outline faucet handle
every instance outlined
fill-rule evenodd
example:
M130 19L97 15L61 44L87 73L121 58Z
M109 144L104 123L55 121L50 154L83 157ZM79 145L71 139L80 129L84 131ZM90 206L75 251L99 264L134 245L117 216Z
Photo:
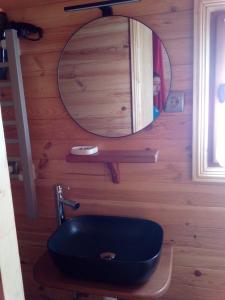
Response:
M70 190L70 187L63 184L58 184L55 186L58 190L62 191L66 191Z
M62 184L58 184L53 188L55 188L55 192L58 199L63 199L64 197L63 198L63 193L64 191L68 191L70 189L69 187Z
M63 191L69 191L70 189L70 187L66 185L60 184L61 187Z

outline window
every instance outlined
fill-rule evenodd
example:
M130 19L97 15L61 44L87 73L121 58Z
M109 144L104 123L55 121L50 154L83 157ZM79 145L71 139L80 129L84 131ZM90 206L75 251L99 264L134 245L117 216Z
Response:
M197 181L220 182L225 182L225 0L195 0L195 31L194 64L194 89L193 118L193 179Z
M211 128L213 128L212 139L213 150L212 153L212 159L215 164L218 163L221 167L225 167L225 10L213 13L212 14L210 27L211 25L210 59L210 72L211 76L210 85L210 97L209 101L212 102L212 111L214 111L213 122Z

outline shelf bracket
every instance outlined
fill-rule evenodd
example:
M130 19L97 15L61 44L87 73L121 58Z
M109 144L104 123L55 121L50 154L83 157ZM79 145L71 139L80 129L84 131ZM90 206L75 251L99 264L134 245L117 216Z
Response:
M119 163L107 162L106 164L109 171L110 171L112 180L113 183L118 184L120 183L120 176Z

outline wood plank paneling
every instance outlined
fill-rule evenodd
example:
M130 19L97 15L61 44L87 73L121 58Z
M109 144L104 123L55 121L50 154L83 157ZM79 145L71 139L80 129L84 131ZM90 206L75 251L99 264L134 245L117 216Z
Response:
M71 299L71 294L42 288L33 281L32 274L32 266L46 248L47 238L56 226L53 193L53 185L59 182L72 186L67 198L77 199L81 204L81 209L74 214L107 214L137 216L155 220L163 225L166 240L175 245L173 278L171 286L163 300L225 300L225 275L225 221L225 186L220 184L211 184L193 183L191 179L192 112L193 24L193 0L143 0L138 3L113 7L115 14L134 17L153 28L161 38L168 52L172 66L172 89L185 92L185 107L183 113L162 114L152 129L148 128L141 133L121 139L110 139L95 136L82 130L70 119L60 100L57 85L57 66L61 51L71 34L81 26L100 15L98 9L76 13L66 14L62 11L65 5L73 5L74 1L51 0L39 1L20 0L20 7L18 1L12 0L1 5L9 10L9 16L15 20L29 22L42 26L45 34L42 40L34 43L21 40L22 54L22 63L33 155L36 168L39 215L38 220L28 220L25 214L24 190L21 183L13 182L13 190L14 202L26 294L28 300L55 299ZM159 162L155 164L120 164L121 184L112 185L107 169L101 164L66 163L64 159L72 145L87 144L98 145L100 149L115 150L155 148L159 149ZM7 145L9 155L15 155L18 150L17 145ZM5 89L0 94L1 100L10 98L9 92ZM74 212L66 211L70 216ZM10 109L5 114L10 116ZM84 2L80 0L75 4Z
M30 128L30 132L33 140L40 139L45 139L71 140L82 139L82 137L85 137L94 143L96 136L85 131L76 125L73 120L68 117L67 119L49 120L33 120L29 122ZM191 129L192 117L187 115L183 116L179 114L175 114L171 115L164 113L162 113L159 119L154 123L153 128L148 127L141 132L135 135L137 140L147 139L148 134L150 133L153 139L178 140L191 139ZM133 138L131 135L123 139L125 140L129 140ZM178 127L180 131L176 131ZM175 130L177 134L174 135ZM73 129L71 132L71 127Z

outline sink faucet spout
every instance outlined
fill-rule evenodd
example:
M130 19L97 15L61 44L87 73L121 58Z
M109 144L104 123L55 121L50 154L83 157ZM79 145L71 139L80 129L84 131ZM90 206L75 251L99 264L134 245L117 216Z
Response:
M77 210L80 206L80 205L78 202L71 200L64 199L63 191L66 189L67 190L69 190L69 186L65 188L62 184L59 184L55 186L55 196L56 208L57 222L59 227L66 219L64 208L64 205L71 207L73 210Z

